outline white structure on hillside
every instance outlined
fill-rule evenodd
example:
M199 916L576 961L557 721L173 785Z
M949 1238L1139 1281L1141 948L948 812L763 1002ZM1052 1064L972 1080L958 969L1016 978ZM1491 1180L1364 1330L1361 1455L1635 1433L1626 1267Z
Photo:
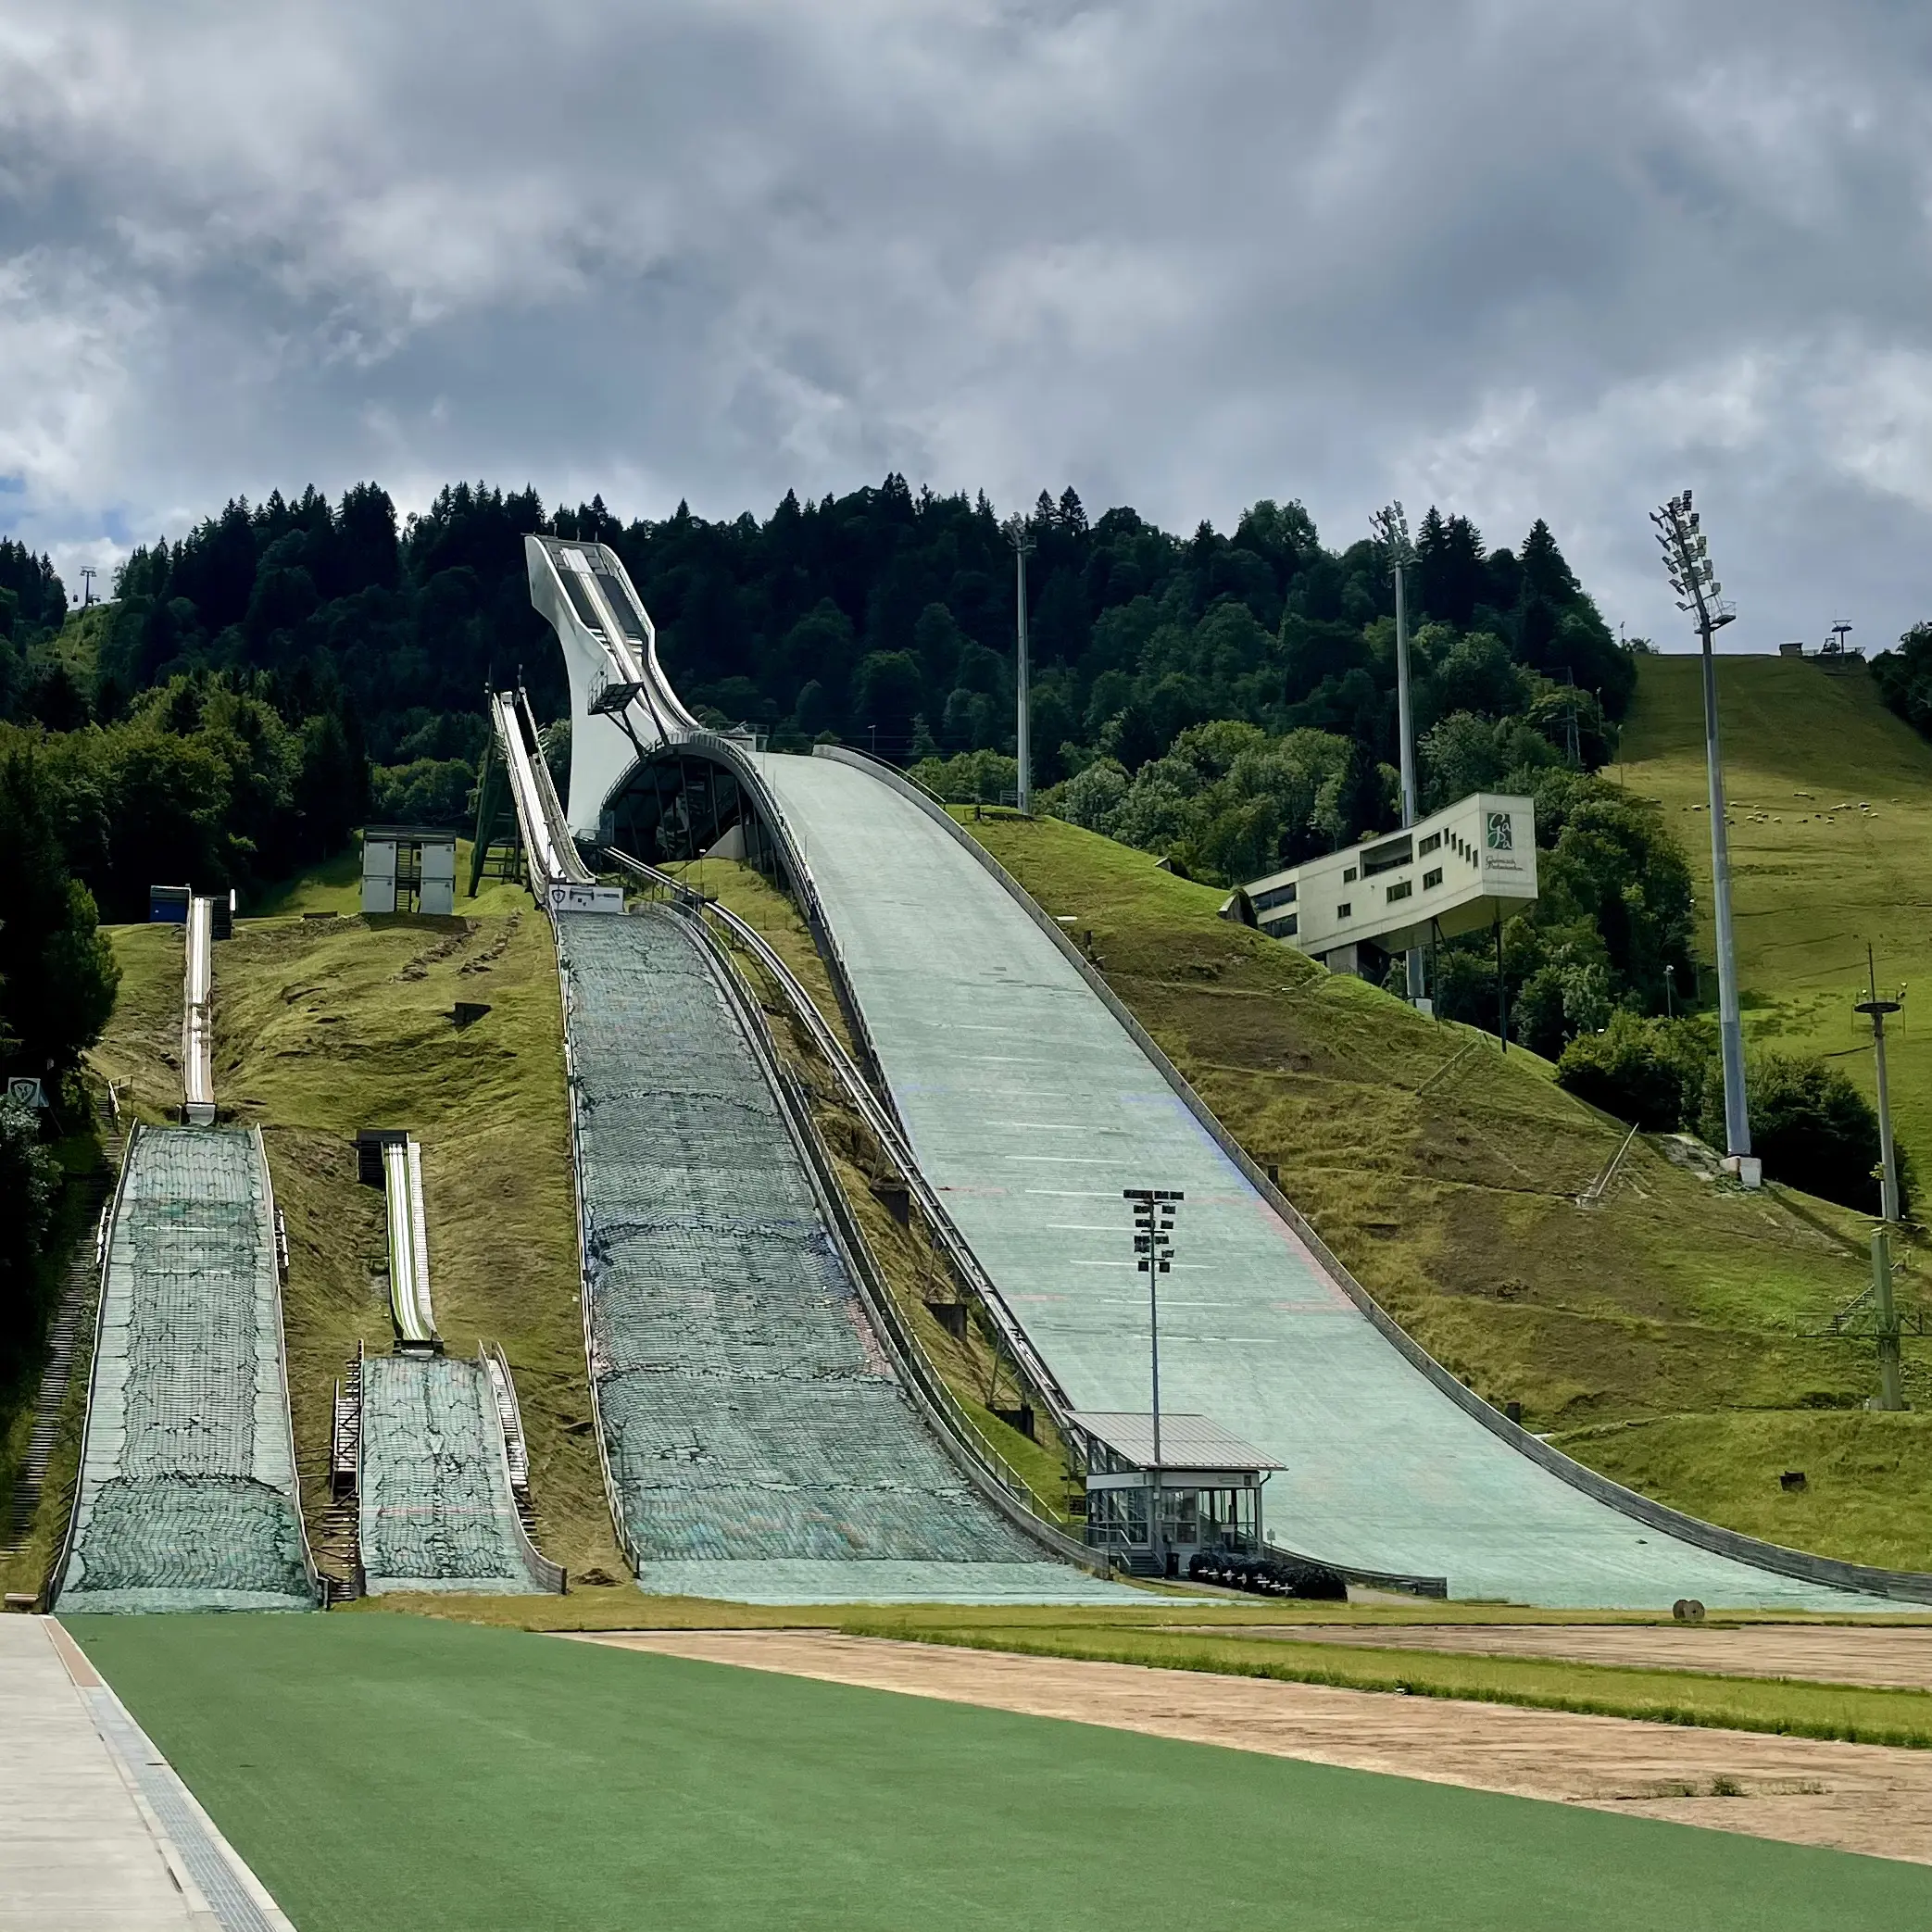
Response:
M391 825L370 825L362 832L361 911L381 914L413 911L427 915L448 916L454 913L458 834L444 829Z
M1412 827L1254 881L1237 893L1230 910L1251 920L1261 930L1324 960L1333 971L1358 972L1364 969L1363 948L1396 954L1496 923L1534 904L1537 890L1533 801L1522 796L1474 794L1416 822Z

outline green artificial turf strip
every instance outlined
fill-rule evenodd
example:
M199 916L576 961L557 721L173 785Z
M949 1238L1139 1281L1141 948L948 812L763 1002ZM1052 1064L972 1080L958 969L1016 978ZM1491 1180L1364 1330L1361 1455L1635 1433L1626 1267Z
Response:
M844 1630L963 1648L1131 1664L1612 1716L1663 1724L1732 1729L1913 1749L1932 1749L1932 1693L1914 1688L1882 1688L1785 1678L1592 1663L1557 1658L1525 1658L1292 1641L1290 1633L1259 1638L1098 1623L962 1624L936 1608L847 1618Z
M1756 1932L1923 1919L1932 1908L1932 1874L1915 1866L903 1696L423 1619L241 1617L73 1618L69 1627L302 1932L444 1932L444 1928L864 1928L1078 1932L1151 1909L1186 1923L1537 1932L1677 1926Z

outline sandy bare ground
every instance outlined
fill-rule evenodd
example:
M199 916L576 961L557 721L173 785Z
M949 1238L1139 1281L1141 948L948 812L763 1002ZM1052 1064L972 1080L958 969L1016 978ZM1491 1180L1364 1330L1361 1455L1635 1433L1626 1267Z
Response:
M1798 1843L1932 1863L1932 1753L1090 1662L1029 1657L829 1634L690 1631L570 1634L578 1640L775 1672L1680 1822Z
M1813 1680L1845 1685L1932 1689L1932 1627L1881 1627L1776 1625L1724 1628L1589 1625L1273 1625L1244 1627L1242 1637L1485 1655L1548 1658L1605 1664ZM1237 1635L1231 1626L1214 1626L1215 1635Z

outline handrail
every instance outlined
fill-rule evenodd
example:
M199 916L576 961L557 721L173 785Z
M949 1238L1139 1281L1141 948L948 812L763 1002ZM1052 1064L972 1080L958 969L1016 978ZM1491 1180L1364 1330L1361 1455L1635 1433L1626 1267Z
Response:
M806 1162L809 1179L872 1327L893 1359L902 1383L929 1426L980 1490L999 1507L1002 1514L1060 1561L1092 1568L1093 1556L1048 1516L1026 1482L985 1437L929 1361L918 1338L898 1311L868 1241L847 1200L808 1105L778 1059L772 1042L717 940L689 908L676 908L729 1004L778 1104L791 1138Z
M1614 1179L1637 1135L1638 1127L1633 1124L1605 1166L1588 1186L1580 1198L1578 1205L1587 1207L1600 1202Z
M685 734L653 751L652 757L690 747L714 759L729 767L743 791L750 793L764 818L813 941L827 967L840 1010L863 1061L868 1082L878 1100L897 1118L897 1108L866 1020L853 989L841 947L823 910L804 843L797 836L759 766L742 741L719 734L702 731Z
M1635 1521L1741 1564L1825 1587L1912 1601L1932 1602L1932 1574L1892 1571L1785 1548L1707 1523L1616 1484L1523 1429L1459 1380L1390 1317L1234 1137L1092 964L994 855L889 768L853 758L843 746L821 746L815 754L864 770L897 789L945 829L1010 894L1107 1007L1205 1131L1267 1204L1286 1223L1327 1274L1385 1339L1443 1394L1511 1447L1566 1484Z
M508 1449L508 1429L503 1425L502 1411L493 1390L492 1402L497 1412L499 1426L494 1433L505 1495L508 1499L512 1531L519 1553L533 1577L546 1592L557 1594L567 1594L567 1574L563 1566L544 1556L534 1544L523 1524L517 1503ZM491 1383L488 1356L479 1345L479 1373L483 1375L486 1386Z
M1033 1386L1058 1428L1068 1429L1073 1406L924 1174L896 1116L882 1104L824 1019L809 992L762 935L729 909L693 892L676 878L613 848L607 855L620 866L670 890L675 902L700 908L757 959L811 1035L815 1047L833 1070L846 1094L918 1203L947 1261L981 1303L1025 1380Z
M512 1373L500 1345L479 1343L479 1354L491 1385L507 1443L512 1490L527 1497L530 1489L529 1452Z

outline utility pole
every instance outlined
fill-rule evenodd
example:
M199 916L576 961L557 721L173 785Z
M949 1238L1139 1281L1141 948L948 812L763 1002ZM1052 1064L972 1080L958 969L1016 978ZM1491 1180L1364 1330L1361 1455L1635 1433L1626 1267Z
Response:
M1873 1022L1881 1149L1881 1221L1872 1238L1873 1284L1880 1386L1876 1407L1888 1412L1903 1410L1901 1332L1892 1292L1890 1235L1901 1213L1896 1152L1890 1120L1885 1033L1885 1017L1901 1010L1901 1001L1883 999L1878 992L1872 949L1868 945L1868 996L1855 1010L1870 1016Z
M1372 518L1372 529L1387 552L1395 596L1401 823L1404 830L1411 828L1419 815L1410 677L1408 622L1406 606L1406 571L1416 559L1402 506L1398 500ZM1413 1006L1424 997L1424 957L1420 947L1411 947L1405 956L1407 997Z
M1134 1204L1135 1267L1148 1278L1150 1326L1150 1380L1152 1436L1152 1465L1148 1473L1148 1498L1149 1551L1164 1574L1165 1549L1160 1523L1163 1460L1161 1431L1158 1329L1158 1279L1170 1272L1173 1254L1172 1234L1177 1207L1186 1198L1181 1190L1123 1189L1123 1198Z
M1720 1028L1725 1098L1726 1153L1745 1185L1753 1186L1750 1132L1732 920L1730 878L1712 642L1714 632L1736 619L1735 608L1724 601L1688 488L1651 514L1679 609L1694 616L1701 647L1709 800L1712 850L1714 921L1719 984Z
M1024 518L1016 510L1003 527L1015 554L1016 566L1017 753L1017 805L1022 815L1031 811L1030 702L1030 676L1025 558L1034 547Z

